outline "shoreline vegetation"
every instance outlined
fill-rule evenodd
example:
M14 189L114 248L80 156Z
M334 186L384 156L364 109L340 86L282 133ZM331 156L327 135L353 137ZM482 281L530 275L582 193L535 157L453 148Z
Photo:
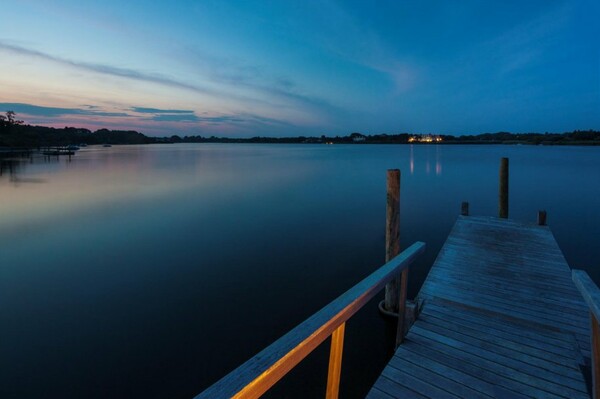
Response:
M17 119L14 112L9 111L4 115L0 115L0 148L32 148L55 147L74 145L115 144L205 143L278 143L347 144L517 144L540 145L600 145L600 131L593 130L558 133L518 133L502 132L460 136L410 133L365 135L360 133L352 133L346 136L330 136L264 137L238 138L194 136L184 136L174 135L167 137L150 137L136 131L99 129L93 132L88 129L71 127L59 128L29 125Z

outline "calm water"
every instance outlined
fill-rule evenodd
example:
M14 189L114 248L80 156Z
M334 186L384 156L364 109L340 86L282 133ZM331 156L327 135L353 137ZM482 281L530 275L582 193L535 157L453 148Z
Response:
M388 167L402 169L401 218L402 248L419 239L428 243L428 252L411 271L410 296L415 295L459 212L461 201L469 201L472 215L495 215L497 211L497 185L499 157L510 157L510 218L534 222L539 208L548 210L548 222L571 267L585 269L600 283L600 206L600 148L508 146L429 146L205 145L130 146L81 149L70 163L65 159L3 166L0 187L0 397L105 397L188 398L197 394L380 266L384 259L385 180ZM377 314L375 300L348 323L342 380L343 397L362 397L386 362L393 332ZM294 398L322 396L327 372L326 344L276 387L270 396Z

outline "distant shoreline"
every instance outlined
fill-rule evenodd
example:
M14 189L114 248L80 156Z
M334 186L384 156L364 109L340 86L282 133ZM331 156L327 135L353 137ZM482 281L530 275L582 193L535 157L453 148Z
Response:
M600 131L593 130L558 133L516 133L502 132L460 136L404 133L398 134L384 134L366 135L359 133L352 133L346 136L331 136L263 137L239 138L191 136L150 137L136 131L131 131L100 129L94 132L87 129L70 127L60 128L26 125L19 121L7 123L4 119L0 125L0 148L34 148L104 144L116 145L123 144L198 143L250 143L273 144L353 144L361 145L370 144L413 144L418 145L441 144L467 144L471 145L492 144L556 145L600 146Z

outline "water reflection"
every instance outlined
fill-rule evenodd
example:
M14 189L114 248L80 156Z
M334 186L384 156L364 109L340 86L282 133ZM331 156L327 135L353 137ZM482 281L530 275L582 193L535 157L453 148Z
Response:
M11 154L13 153L0 154L0 178L7 177L9 181L17 186L20 183L42 183L46 182L46 179L29 176L25 176L28 165L46 163L57 163L62 161L71 162L71 155L63 159L63 158L56 155L49 155L42 153L28 151L26 152Z
M0 349L0 387L16 397L124 397L130 392L146 397L192 397L383 264L386 168L410 171L402 179L401 247L418 240L428 243L428 251L410 273L409 296L414 296L455 220L462 201L469 201L474 215L494 215L497 210L497 174L499 157L511 158L511 218L534 221L538 209L547 209L552 230L572 267L586 269L597 280L600 272L588 265L600 264L600 255L592 249L600 238L599 211L600 148L501 146L213 145L180 145L89 147L79 151L70 164L65 159L4 164L0 181ZM358 345L349 345L344 354L348 378L356 382L353 392L343 392L343 397L364 397L371 383L365 373L384 368L388 349L375 304L356 317L347 332ZM326 362L300 374L293 391L287 397L314 397ZM46 184L15 184L11 179L38 179ZM240 326L244 328L244 340L239 340Z
M443 150L441 145L420 145L417 151L421 157L420 159L424 164L424 169L425 175L430 175L432 171L432 164L434 164L436 176L442 176L442 154ZM409 147L409 159L408 159L410 175L415 175L415 149L412 143ZM432 148L435 148L435 156L432 155ZM417 165L419 161L417 158Z
M16 179L18 171L20 168L23 162L22 160L9 158L10 159L4 159L0 158L0 177L8 177L12 181Z

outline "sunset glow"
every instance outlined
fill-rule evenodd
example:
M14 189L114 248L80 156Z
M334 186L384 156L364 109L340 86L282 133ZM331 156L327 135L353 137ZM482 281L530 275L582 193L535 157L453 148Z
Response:
M595 1L539 1L522 4L486 3L452 4L445 2L424 5L383 1L376 6L333 1L281 2L141 2L56 2L7 0L2 7L11 15L0 23L0 110L15 110L27 123L61 127L134 129L149 135L275 136L397 132L449 134L464 134L491 131L557 131L600 128L600 56L598 48L600 6Z

